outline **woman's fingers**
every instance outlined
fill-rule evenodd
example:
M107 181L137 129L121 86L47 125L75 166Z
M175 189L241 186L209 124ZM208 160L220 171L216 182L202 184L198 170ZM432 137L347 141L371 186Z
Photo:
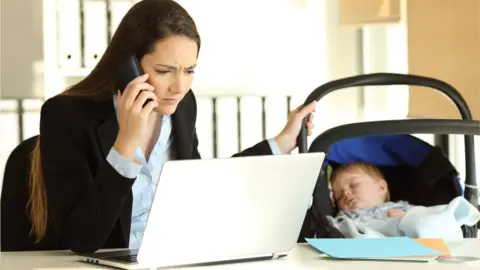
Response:
M148 102L142 109L140 113L141 118L146 119L155 108L158 107L158 103L156 99Z
M307 121L306 126L308 136L309 136L313 133L314 125L314 112L311 112L309 116Z
M124 104L128 107L131 107L137 98L139 97L140 93L144 91L149 92L153 92L154 88L149 84L145 82L141 83L139 83L131 86L124 94L126 99Z
M154 92L150 91L142 90L138 96L134 101L134 103L132 107L132 111L139 113L143 109L144 105L147 101L149 99L153 101L157 101L157 97Z

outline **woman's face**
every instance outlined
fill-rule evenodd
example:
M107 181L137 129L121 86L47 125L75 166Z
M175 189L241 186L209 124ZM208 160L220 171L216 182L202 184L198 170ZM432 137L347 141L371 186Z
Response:
M156 42L154 52L145 55L141 60L140 64L143 71L149 74L148 83L152 85L155 89L155 93L158 98L159 105L156 110L160 113L166 115L170 115L174 113L178 104L189 90L192 84L197 58L197 43L193 40L187 37L181 36L172 36Z

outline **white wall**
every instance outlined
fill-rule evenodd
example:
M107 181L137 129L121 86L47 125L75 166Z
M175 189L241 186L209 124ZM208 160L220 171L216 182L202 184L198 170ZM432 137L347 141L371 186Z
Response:
M43 80L42 61L43 57L42 30L42 22L43 18L42 11L42 0L27 0L23 1L9 0L1 0L2 7L0 16L1 24L0 36L1 34L1 44L0 48L1 52L1 75L0 98L24 98L41 97L43 94Z
M361 33L358 29L340 26L338 22L338 1L317 1L311 0L312 6L318 5L322 2L323 8L319 18L324 18L325 22L325 34L322 38L326 45L325 60L325 73L323 83L333 80L356 75L363 73L362 60L362 44ZM321 114L317 113L320 128L319 131L339 125L359 121L362 119L362 112L364 107L363 100L363 88L354 87L335 91L325 97L319 105L321 109Z
M202 39L202 43L194 86L195 92L203 94L262 94L281 95L307 92L318 83L318 74L323 72L322 57L324 53L323 41L320 33L322 25L318 23L306 4L293 5L291 0L257 1L250 0L244 1L228 1L210 0L198 1L180 0L195 20L199 29Z
M385 72L404 73L408 72L406 32L404 25L400 24L383 26L376 25L363 27L363 65L365 73ZM365 101L364 114L365 119L372 120L401 119L407 117L408 101L408 86L370 86L365 88L364 97Z

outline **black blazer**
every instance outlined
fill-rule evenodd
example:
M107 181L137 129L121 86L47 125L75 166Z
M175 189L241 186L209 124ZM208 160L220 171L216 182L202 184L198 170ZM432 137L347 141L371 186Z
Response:
M106 160L107 154L113 145L118 131L118 124L112 99L97 102L70 96L56 96L46 101L41 109L40 132L41 153L43 173L47 192L48 210L48 227L46 236L38 245L40 249L68 249L80 253L89 253L104 248L128 248L131 218L132 198L131 188L135 180L122 177ZM199 159L198 142L195 126L197 111L196 102L193 92L189 91L172 116L173 130L177 159ZM262 142L233 156L266 155L272 154L267 141Z

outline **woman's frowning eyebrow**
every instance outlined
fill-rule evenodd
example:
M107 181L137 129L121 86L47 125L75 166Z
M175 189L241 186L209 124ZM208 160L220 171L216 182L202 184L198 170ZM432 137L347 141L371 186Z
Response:
M161 64L157 64L157 66L160 66L166 68L170 70L176 70L177 68L177 67L169 65ZM191 66L186 68L186 70L190 70L195 68L197 64L195 64Z

